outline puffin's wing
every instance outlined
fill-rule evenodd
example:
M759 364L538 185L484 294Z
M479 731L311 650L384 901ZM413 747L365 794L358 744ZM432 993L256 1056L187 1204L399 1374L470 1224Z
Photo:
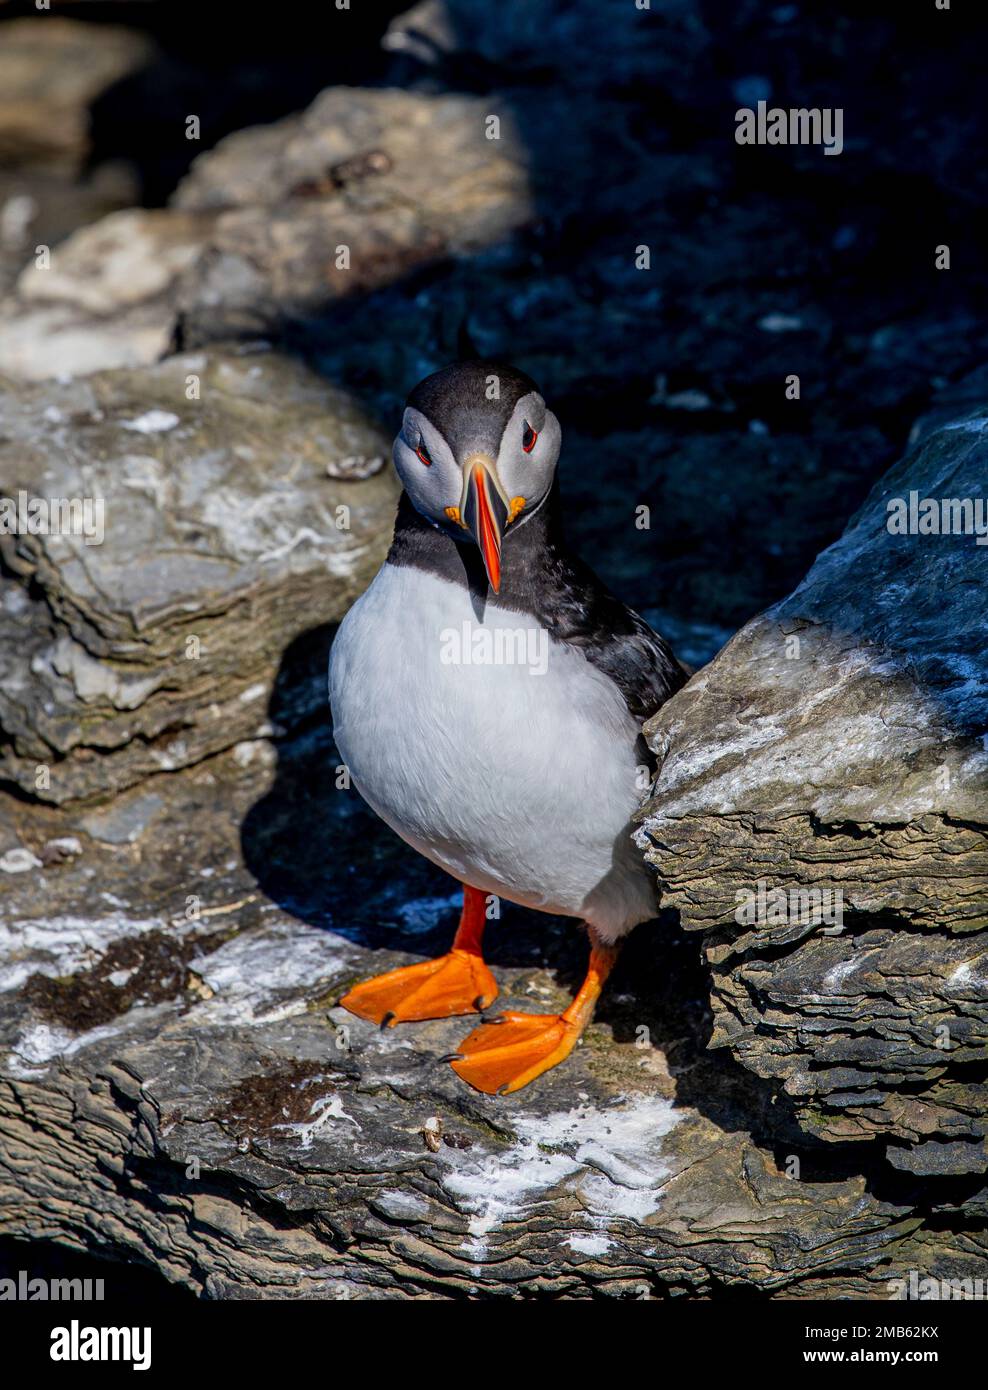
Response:
M546 618L551 635L581 649L588 660L610 678L620 690L630 713L641 723L651 716L688 678L688 673L675 657L668 643L638 614L619 600L587 565L574 556L567 555L557 571Z

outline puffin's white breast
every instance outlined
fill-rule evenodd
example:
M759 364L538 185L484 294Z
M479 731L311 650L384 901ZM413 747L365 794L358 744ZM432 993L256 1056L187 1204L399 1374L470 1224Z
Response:
M473 599L465 588L413 567L385 565L340 626L330 660L330 695L337 746L357 788L378 814L414 847L462 881L532 907L587 919L610 939L655 913L653 881L630 841L629 820L642 795L635 748L638 728L616 686L576 649L554 641L530 617Z

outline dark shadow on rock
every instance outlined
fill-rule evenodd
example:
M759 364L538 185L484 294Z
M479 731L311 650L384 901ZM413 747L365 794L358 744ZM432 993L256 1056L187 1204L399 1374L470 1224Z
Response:
M594 0L565 7L533 0L518 22L478 0L446 0L446 46L420 35L396 57L390 81L415 89L490 94L492 111L514 124L527 151L535 214L530 226L503 245L463 258L436 278L397 284L333 308L304 327L304 343L320 369L369 397L393 419L418 374L452 355L444 316L463 315L482 354L514 360L542 383L564 425L562 477L574 539L628 602L734 628L793 589L820 550L837 538L871 485L903 450L912 421L943 380L961 375L988 355L987 182L966 153L982 144L986 127L975 53L988 28L988 15L946 27L938 13L865 14L857 3L800 6L798 21L754 3L682 3L619 15ZM844 154L827 158L819 147L738 147L734 111L762 94L782 106L846 107ZM963 247L963 276L934 268L935 246ZM903 75L913 60L924 81L874 77L892 51ZM651 270L636 269L634 251L641 243L651 247ZM634 507L651 508L651 529L635 529ZM787 375L801 378L800 400L785 398Z

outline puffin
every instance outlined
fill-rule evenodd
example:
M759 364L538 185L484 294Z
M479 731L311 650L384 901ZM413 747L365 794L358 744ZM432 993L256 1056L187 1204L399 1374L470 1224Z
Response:
M643 723L687 680L687 671L661 636L620 600L566 544L556 468L561 446L560 423L530 376L504 363L474 359L455 362L423 379L409 394L392 456L402 487L391 548L375 579L344 616L330 651L329 690L335 743L352 783L372 809L407 843L463 884L462 913L448 953L359 982L338 1001L348 1012L382 1026L480 1013L480 1023L444 1061L476 1090L490 1095L515 1092L568 1057L589 1021L625 936L658 913L657 883L632 841L632 821L655 763L640 732ZM500 899L586 924L590 958L584 982L561 1013L489 1012L499 988L482 952L484 926Z

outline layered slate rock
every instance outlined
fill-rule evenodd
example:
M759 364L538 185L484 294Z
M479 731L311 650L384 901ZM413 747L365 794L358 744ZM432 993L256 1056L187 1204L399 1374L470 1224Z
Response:
M20 274L14 295L4 304L5 332L0 348L0 372L27 380L158 361L178 334L187 347L227 337L263 334L400 279L415 270L492 244L531 217L525 154L508 114L502 111L496 139L488 138L490 103L471 97L332 87L299 116L233 134L198 159L167 209L122 211L79 231L56 248L50 268L30 266Z
M988 704L986 548L974 534L908 534L910 513L942 516L944 498L970 526L988 474L988 415L983 408L946 424L934 412L915 450L879 482L840 540L821 555L796 592L745 627L646 727L661 762L638 838L685 927L702 932L712 975L714 1038L755 1073L780 1084L807 1132L824 1141L879 1139L895 1165L921 1174L982 1174L988 1164ZM893 533L902 514L907 534Z
M288 359L267 353L215 352L175 356L157 368L103 373L80 381L0 390L4 435L0 448L0 489L7 498L68 499L91 503L90 542L84 535L0 534L4 578L0 614L0 775L29 794L59 803L128 787L152 774L188 765L264 729L267 697L285 646L309 627L338 620L366 585L385 554L397 494L387 437L350 396Z
M64 810L0 800L0 866L6 890L0 1001L0 1187L5 1233L153 1266L170 1280L209 1297L654 1297L742 1292L794 1297L883 1297L912 1270L974 1275L987 1254L982 1231L946 1236L936 1223L960 1221L955 1193L934 1204L912 1176L889 1171L881 1185L857 1169L836 1169L767 1132L779 1109L750 1074L702 1046L707 1026L690 942L667 931L639 942L583 1044L565 1065L509 1100L474 1094L441 1061L470 1026L468 1019L413 1025L383 1033L338 1009L335 1001L354 979L441 949L457 919L455 886L392 838L355 797L322 773L336 758L325 725L313 720L288 738L253 742L70 820ZM559 1008L586 948L574 925L510 911L488 933L505 1005ZM968 1213L984 1212L984 1197L968 1194ZM375 875L355 876L352 865L374 861Z

